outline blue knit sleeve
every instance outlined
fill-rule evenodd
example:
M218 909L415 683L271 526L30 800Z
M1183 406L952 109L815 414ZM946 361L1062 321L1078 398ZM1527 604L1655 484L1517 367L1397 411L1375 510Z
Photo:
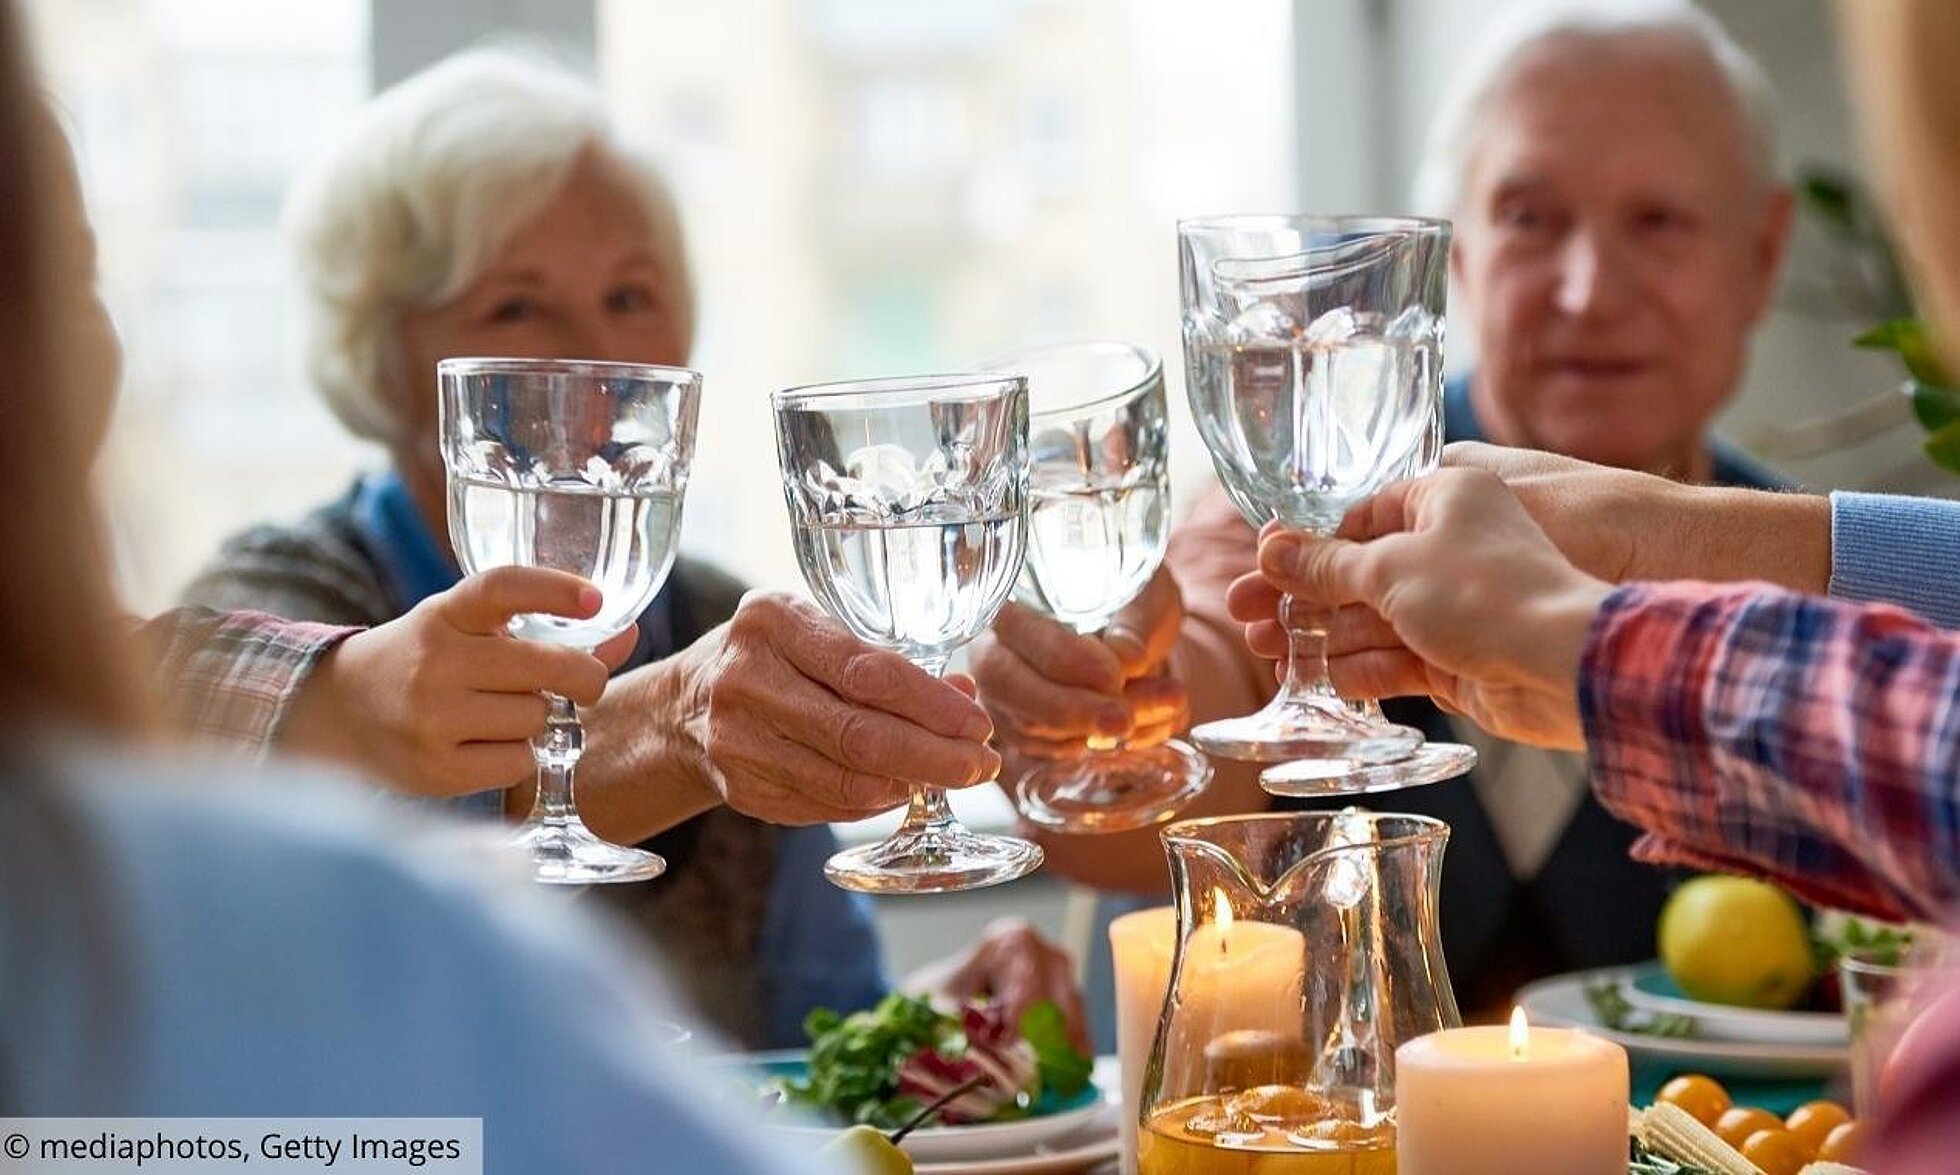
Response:
M1960 628L1960 502L1891 495L1840 492L1832 493L1832 568L1829 595L1847 601L1884 602L1902 606L1945 628Z

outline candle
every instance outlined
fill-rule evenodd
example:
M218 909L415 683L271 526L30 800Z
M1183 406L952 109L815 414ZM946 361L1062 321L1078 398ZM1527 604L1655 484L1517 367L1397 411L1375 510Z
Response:
M1142 1080L1168 988L1176 931L1176 910L1171 907L1156 907L1119 916L1109 924L1115 988L1116 1032L1124 1126L1121 1132L1123 1175L1137 1175L1137 1122Z
M1396 1093L1400 1175L1502 1175L1526 1169L1559 1172L1563 1175L1624 1175L1627 1165L1629 1074L1625 1049L1580 1030L1529 1027L1520 1007L1509 1026L1468 1027L1442 1031L1408 1041L1396 1051Z
M1187 941L1162 1088L1177 1096L1194 1096L1212 1088L1207 1073L1208 1052L1219 1066L1258 1064L1240 1050L1211 1048L1212 1044L1244 1043L1259 1033L1286 1043L1297 1042L1301 1033L1305 938L1291 927L1237 918L1223 891L1211 891L1211 918L1195 928ZM1110 932L1116 992L1118 1057L1126 1128L1123 1132L1123 1172L1136 1172L1136 1134L1144 1072L1165 1006L1176 942L1176 911L1168 906L1130 913L1111 921ZM1275 1064L1300 1053L1296 1049L1269 1049Z

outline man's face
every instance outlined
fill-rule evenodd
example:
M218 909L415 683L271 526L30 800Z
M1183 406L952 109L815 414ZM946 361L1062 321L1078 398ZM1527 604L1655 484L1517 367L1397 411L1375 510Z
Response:
M1468 152L1451 269L1468 310L1479 351L1477 409L1497 440L1549 449L1602 463L1683 475L1690 473L1708 423L1740 381L1748 334L1767 308L1790 219L1788 193L1763 190L1755 174L1742 112L1713 64L1675 40L1657 37L1612 42L1553 42L1530 49L1486 104Z

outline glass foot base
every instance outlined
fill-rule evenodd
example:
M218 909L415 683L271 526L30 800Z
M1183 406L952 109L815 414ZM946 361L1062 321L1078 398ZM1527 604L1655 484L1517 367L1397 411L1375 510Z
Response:
M568 885L629 883L650 880L664 873L667 863L660 856L640 849L617 845L603 840L591 833L581 822L575 821L526 824L512 836L509 843L529 856L534 881Z
M1147 827L1167 820L1204 790L1213 773L1209 763L1186 743L1171 741L1155 747L1114 750L1033 768L1018 781L1014 792L1022 816L1040 827L1074 833L1110 833Z
M1238 760L1279 763L1297 760L1345 760L1367 764L1393 762L1413 754L1425 742L1421 733L1411 728L1359 716L1339 699L1331 696L1290 699L1282 695L1255 714L1203 724L1190 731L1190 741L1207 754Z
M1015 880L1036 870L1045 858L1040 846L1018 838L977 834L955 825L910 832L902 830L886 841L838 853L827 861L824 874L838 887L859 892L917 894L950 892L984 887Z
M1354 795L1399 790L1456 778L1468 772L1478 760L1474 748L1456 743L1426 743L1415 753L1399 761L1382 764L1369 764L1339 759L1302 760L1269 768L1260 775L1261 786L1271 794L1293 797L1313 797Z

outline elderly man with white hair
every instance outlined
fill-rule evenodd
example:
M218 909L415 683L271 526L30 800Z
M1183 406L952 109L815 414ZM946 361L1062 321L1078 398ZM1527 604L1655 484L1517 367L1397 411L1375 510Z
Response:
M438 433L437 360L460 355L578 358L676 365L687 363L695 329L693 288L674 202L654 166L615 134L594 86L548 62L503 50L462 53L383 93L366 107L339 148L298 185L286 210L306 321L306 370L346 427L386 448L391 465L294 525L260 526L232 538L187 591L187 603L344 625L379 625L414 611L456 584ZM990 722L961 680L939 681L896 655L868 646L812 606L788 595L748 592L722 572L684 556L638 625L638 644L587 715L589 748L580 766L580 813L596 833L622 843L649 841L671 866L657 884L601 888L641 924L719 1030L750 1046L798 1045L804 1015L818 1005L853 1011L875 1002L887 988L866 902L824 883L821 866L837 845L825 822L859 818L903 804L913 782L961 788L994 777ZM545 708L498 698L504 730L473 759L429 756L412 740L378 765L394 787L493 812L526 808L530 737L544 730ZM404 672L389 688L373 689L352 640L324 655L286 723L294 744L331 752L332 732L373 726L345 716L383 711L436 742L462 719L427 706L422 675ZM938 971L937 985L955 996L992 994L1018 1013L1038 997L1056 1000L1073 1023L1080 1011L1068 961L1020 922L990 928L963 959Z
M1749 336L1769 306L1789 230L1793 200L1776 176L1772 96L1760 70L1709 15L1682 2L1543 4L1513 12L1471 57L1436 118L1418 185L1424 209L1456 222L1450 267L1479 366L1447 389L1447 438L1539 448L1691 481L1770 487L1777 479L1710 435L1711 420L1740 384ZM1476 741L1483 760L1469 781L1398 793L1391 804L1451 823L1442 923L1447 955L1466 1007L1479 1008L1534 974L1648 958L1667 876L1627 859L1634 831L1612 819L1586 791L1583 759L1497 743L1419 700L1390 701L1388 715L1437 739ZM1175 531L1162 581L1112 627L1113 640L1079 639L1026 610L1006 609L974 669L1008 759L1007 780L1032 756L1062 753L1089 734L1166 728L1255 710L1274 689L1272 666L1250 655L1226 606L1226 588L1255 564L1255 535L1214 486ZM1051 865L1092 884L1135 893L1162 892L1166 866L1152 836L1045 838ZM1225 769L1192 814L1267 808L1252 769Z

